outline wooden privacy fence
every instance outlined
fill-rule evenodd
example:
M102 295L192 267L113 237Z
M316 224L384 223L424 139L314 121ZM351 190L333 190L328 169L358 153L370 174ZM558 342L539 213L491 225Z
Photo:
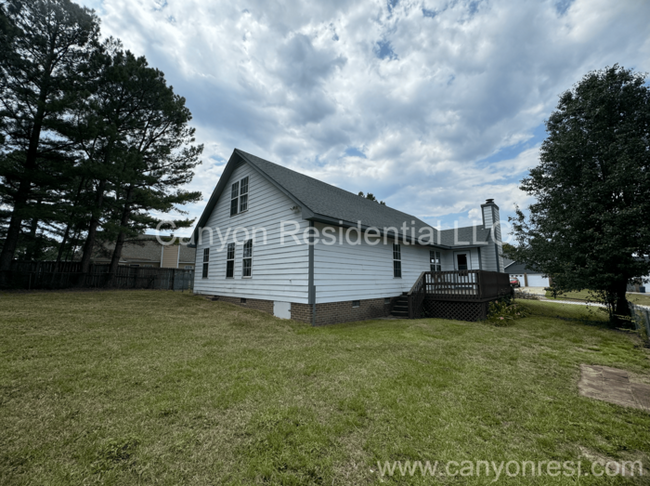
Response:
M82 273L80 264L76 262L13 262L11 271L5 272L0 280L5 289L56 289L81 288L147 289L174 290L180 291L193 289L194 270L186 269L140 267L119 266L114 274L109 273L110 266L106 264L99 264L91 265L88 273Z
M459 302L478 303L491 301L513 293L509 280L509 274L479 270L462 270L457 271L432 272L426 271L422 273L408 294L409 312L409 318L415 318L420 314L425 298L449 302Z

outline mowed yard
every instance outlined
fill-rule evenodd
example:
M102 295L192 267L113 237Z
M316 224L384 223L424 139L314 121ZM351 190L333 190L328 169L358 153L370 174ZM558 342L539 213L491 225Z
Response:
M574 461L604 459L641 460L650 474L650 413L578 396L580 363L621 367L641 381L650 382L650 356L635 337L599 325L600 315L583 307L531 301L523 303L535 314L506 327L442 320L378 320L316 328L192 295L159 291L0 294L0 484L165 484L286 484L290 485L439 484L489 484L495 477L465 477L379 476L377 461ZM497 484L649 484L649 477L504 477ZM591 320L586 325L571 319Z

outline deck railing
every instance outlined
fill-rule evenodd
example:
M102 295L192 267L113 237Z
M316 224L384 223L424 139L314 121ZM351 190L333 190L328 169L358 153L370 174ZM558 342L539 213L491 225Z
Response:
M425 298L428 294L439 300L450 301L483 302L497 299L512 292L509 280L509 274L479 270L461 270L459 271L431 272L423 272L408 293L409 311L409 317L414 318L419 314Z

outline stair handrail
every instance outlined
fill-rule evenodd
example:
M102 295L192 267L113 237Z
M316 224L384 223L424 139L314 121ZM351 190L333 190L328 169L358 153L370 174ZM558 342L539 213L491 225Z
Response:
M408 307L409 319L414 319L418 314L426 293L426 274L431 272L423 271L418 278L407 295L408 301Z
M418 284L423 280L426 273L430 273L426 271L423 271L418 278L410 290L407 295L410 295L419 290L419 288Z

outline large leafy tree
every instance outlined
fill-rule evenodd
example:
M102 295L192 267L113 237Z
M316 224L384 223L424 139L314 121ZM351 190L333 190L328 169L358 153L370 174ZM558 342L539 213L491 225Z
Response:
M616 66L589 73L570 90L562 94L557 107L546 123L548 136L541 146L540 162L522 182L521 189L538 200L529 207L528 218L520 209L513 220L515 236L519 243L514 256L552 276L555 288L560 291L589 289L598 292L609 307L613 323L621 324L630 313L625 295L628 282L633 278L650 273L650 265L644 257L650 253L650 93L644 75Z
M75 101L85 90L82 67L95 47L99 31L98 21L91 11L66 0L6 0L0 10L0 123L4 140L3 153L0 159L1 195L3 202L12 208L0 257L0 274L9 269L18 244L21 231L26 220L32 228L41 219L50 218L51 189L60 184L66 161L74 160L68 156L71 149L69 141L59 135L59 127Z

